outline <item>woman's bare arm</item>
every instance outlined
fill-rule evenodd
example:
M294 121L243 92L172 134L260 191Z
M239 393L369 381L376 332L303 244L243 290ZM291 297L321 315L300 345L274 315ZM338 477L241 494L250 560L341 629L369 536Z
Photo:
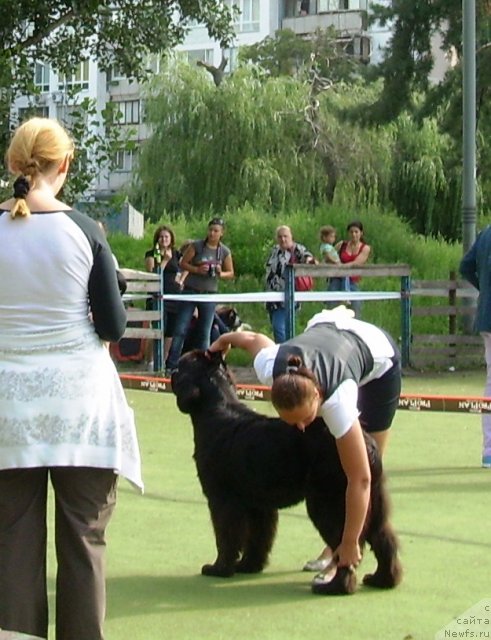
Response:
M214 342L209 347L209 352L222 352L224 357L231 347L241 348L246 351L254 358L261 349L275 345L274 341L267 336L263 334L250 331L240 331L236 332L231 332L223 334Z
M357 419L348 432L336 441L336 443L342 466L347 478L346 498L346 511L344 527L341 542L335 553L338 557L338 565L343 566L357 566L361 559L361 553L359 545L359 540L365 521L369 503L371 475L366 447L360 423Z

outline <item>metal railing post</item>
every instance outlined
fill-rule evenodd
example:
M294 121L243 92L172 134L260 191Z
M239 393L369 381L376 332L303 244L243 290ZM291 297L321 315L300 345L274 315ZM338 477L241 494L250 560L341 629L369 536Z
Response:
M401 361L402 367L407 367L410 363L410 356L411 334L412 330L411 325L411 276L401 276Z
M160 316L157 322L157 329L160 330L160 338L155 340L153 345L154 367L155 372L163 370L163 358L164 328L164 302L163 298L164 284L164 279L163 270L158 266L159 284L159 292L156 301L156 310L159 311ZM154 309L155 307L155 298L154 300Z
M289 339L295 336L295 298L294 275L294 270L293 265L286 265L285 274L285 301L284 301L286 317L286 338Z

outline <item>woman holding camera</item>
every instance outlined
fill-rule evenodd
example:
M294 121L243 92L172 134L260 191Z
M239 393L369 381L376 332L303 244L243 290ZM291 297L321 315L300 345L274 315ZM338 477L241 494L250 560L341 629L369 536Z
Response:
M218 292L218 279L232 279L234 275L234 267L230 249L221 242L224 232L224 221L220 218L213 218L208 224L206 239L192 242L185 251L180 262L181 269L188 272L184 287L183 294L205 294ZM170 374L176 368L193 315L195 308L199 311L195 329L196 335L196 348L207 349L210 343L210 333L215 311L215 302L179 301L178 309L173 338L166 363L166 373Z

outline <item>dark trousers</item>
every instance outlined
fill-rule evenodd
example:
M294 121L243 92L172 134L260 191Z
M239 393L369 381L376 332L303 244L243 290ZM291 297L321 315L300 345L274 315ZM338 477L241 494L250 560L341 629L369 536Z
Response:
M171 370L177 368L179 359L181 355L185 339L192 320L195 308L198 308L198 317L196 322L195 335L195 348L204 350L208 348L210 344L210 335L214 317L216 304L212 302L207 302L179 301L177 316L175 324L172 342L167 359L166 368ZM184 290L183 293L197 293L196 291Z
M105 615L105 531L115 506L117 477L112 470L82 467L53 467L50 468L0 470L0 628L48 638L48 607L46 577L46 554L47 532L46 518L48 475L51 479L55 498L55 542L57 562L56 593L56 640L103 640L102 628Z

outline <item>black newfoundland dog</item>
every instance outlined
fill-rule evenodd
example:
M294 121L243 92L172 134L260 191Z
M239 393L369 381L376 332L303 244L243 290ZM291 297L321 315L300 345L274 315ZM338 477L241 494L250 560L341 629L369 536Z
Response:
M181 412L190 414L194 430L194 456L202 489L207 499L216 538L217 558L213 564L205 564L202 568L202 575L228 577L236 572L253 573L262 571L266 564L275 538L279 509L294 505L306 499L307 513L327 545L336 550L341 540L345 517L346 477L341 466L334 440L320 418L302 432L277 418L264 416L250 409L237 398L234 382L220 354L193 351L181 357L177 371L172 376L172 388ZM391 588L400 583L402 572L398 556L398 541L388 521L389 507L380 458L373 440L367 435L366 442L372 476L369 511L360 543L369 542L377 561L376 572L364 577L364 584L380 588ZM313 592L327 594L352 593L356 587L356 576L352 569L338 568L331 582L312 585Z

